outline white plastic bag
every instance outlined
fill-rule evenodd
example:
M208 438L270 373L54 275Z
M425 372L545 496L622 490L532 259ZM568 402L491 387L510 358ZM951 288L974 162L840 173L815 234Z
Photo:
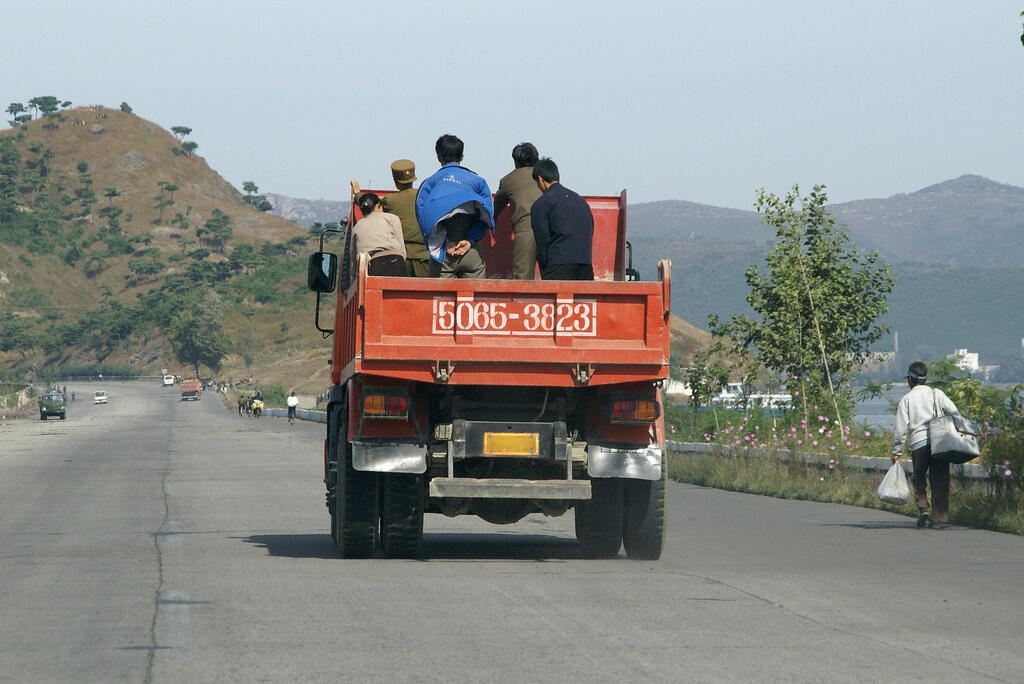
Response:
M899 462L894 462L880 484L877 490L877 495L880 500L884 502L900 505L909 503L911 499L911 491L907 477L902 467Z

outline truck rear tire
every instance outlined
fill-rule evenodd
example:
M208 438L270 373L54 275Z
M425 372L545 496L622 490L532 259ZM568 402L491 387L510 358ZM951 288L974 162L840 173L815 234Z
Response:
M591 480L591 500L577 502L574 507L575 513L576 535L580 543L583 555L589 558L613 558L617 556L623 540L624 500L622 480L617 478L597 478Z
M667 478L667 469L663 456L662 465L662 477L658 480L626 480L624 485L625 503L625 512L623 530L623 542L627 556L631 559L652 561L660 559L665 537L665 502Z
M376 473L355 471L352 466L351 449L347 439L347 420L342 419L339 425L336 500L336 513L332 518L332 534L336 547L343 558L366 558L374 555L379 519L378 477ZM339 412L341 416L346 416L348 412L343 409Z
M421 554L425 499L424 475L396 473L380 475L381 498L380 521L380 538L383 554L389 558L416 558Z

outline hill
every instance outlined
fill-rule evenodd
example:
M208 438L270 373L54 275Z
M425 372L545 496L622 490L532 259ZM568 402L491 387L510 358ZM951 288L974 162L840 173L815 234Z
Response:
M305 261L310 230L277 216L256 210L252 196L245 196L211 169L175 126L178 136L130 112L101 107L79 107L30 121L0 133L0 368L24 374L55 368L117 366L148 374L167 368L182 376L194 372L175 358L168 332L178 317L199 315L221 326L228 349L221 375L237 379L265 371L304 391L322 391L328 376L321 347L310 345L310 305L305 286Z

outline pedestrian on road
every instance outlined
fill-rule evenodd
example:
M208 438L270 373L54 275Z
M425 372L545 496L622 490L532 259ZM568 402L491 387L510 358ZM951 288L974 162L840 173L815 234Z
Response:
M920 361L911 362L906 379L911 390L901 398L896 412L892 453L892 461L897 462L903 453L905 445L909 442L913 467L912 482L919 513L917 528L941 529L947 524L950 486L950 467L948 461L932 458L928 437L928 422L942 415L960 414L958 408L942 391L927 386L927 365ZM929 484L931 489L931 509L930 514L927 488Z
M289 424L293 424L294 419L296 414L296 409L298 404L298 400L294 391L292 391L290 395L287 399L288 417Z

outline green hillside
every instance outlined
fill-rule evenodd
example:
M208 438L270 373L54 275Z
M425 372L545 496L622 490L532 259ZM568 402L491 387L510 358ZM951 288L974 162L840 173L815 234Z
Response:
M149 374L166 367L181 375L193 372L175 358L168 335L176 317L197 316L221 326L228 344L222 375L240 378L253 374L261 383L290 379L292 385L312 391L327 385L327 374L319 335L310 334L310 300L305 287L305 259L310 249L308 229L257 209L259 195L244 196L205 164L186 126L174 126L175 134L128 111L93 107L65 108L0 132L0 368L21 375L58 367L118 366Z

